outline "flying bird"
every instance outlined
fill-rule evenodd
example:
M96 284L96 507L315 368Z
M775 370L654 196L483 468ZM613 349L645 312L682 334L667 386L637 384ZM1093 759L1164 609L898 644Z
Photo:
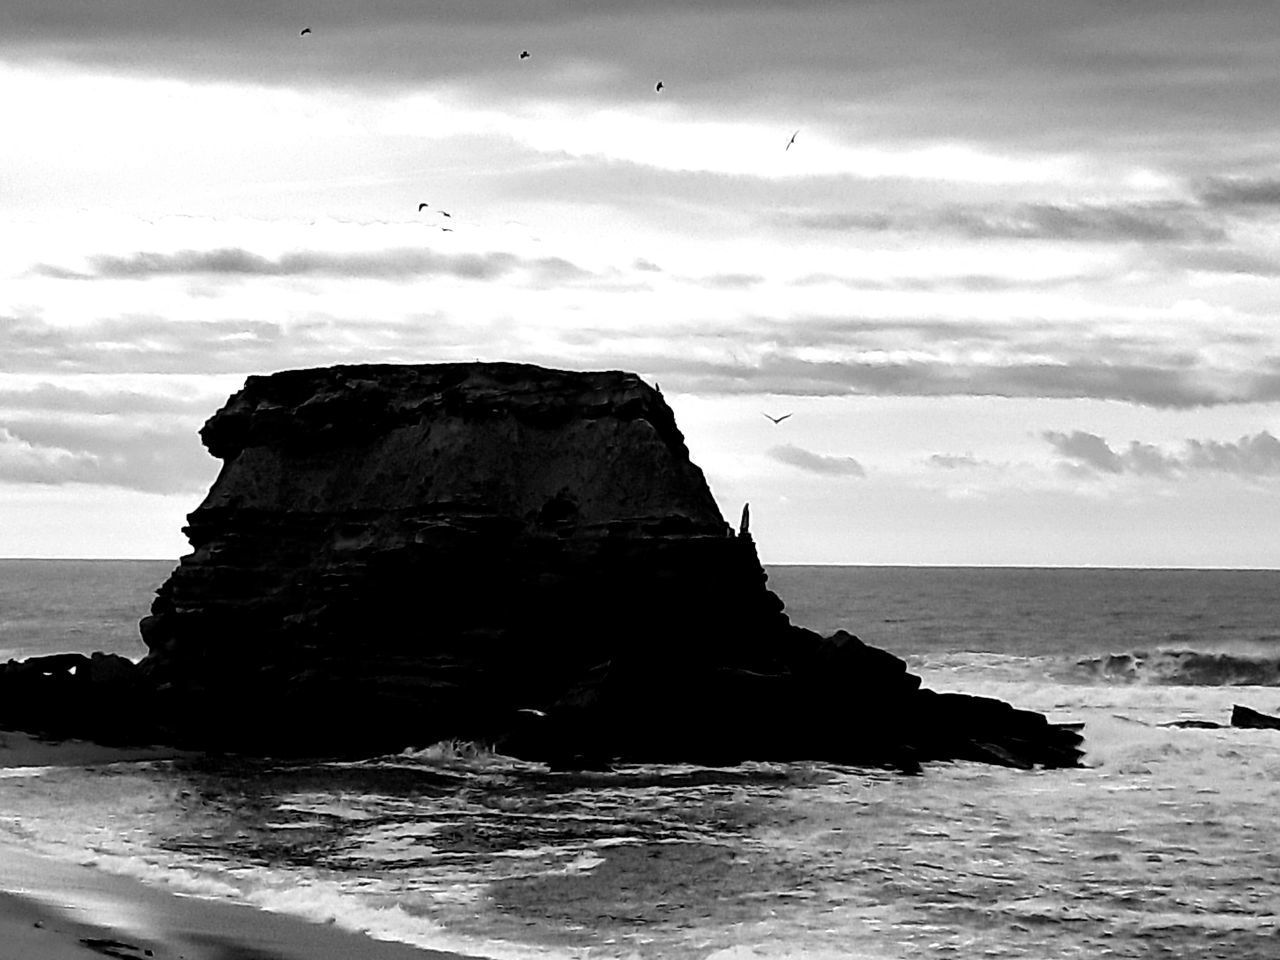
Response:
M526 59L530 57L530 54L526 49L519 54L519 59Z
M658 81L655 86L655 92L660 92L664 89L664 84L662 81Z
M794 144L799 131L797 129L791 136L789 140L783 150L789 150L790 146Z
M443 216L447 218L451 218L451 214L445 211L441 210L438 212Z
M418 212L420 212L424 209L428 207L428 203L423 202L418 205Z
M301 30L300 32L300 36L306 36L311 34L312 32L311 28L308 27Z
M784 420L792 416L792 413L788 413L777 417L774 417L766 413L763 413L764 416L776 425L780 423Z

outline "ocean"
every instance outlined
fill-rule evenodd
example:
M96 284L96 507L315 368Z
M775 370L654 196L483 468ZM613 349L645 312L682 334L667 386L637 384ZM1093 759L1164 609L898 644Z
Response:
M228 759L125 763L99 767L0 768L0 842L128 875L189 895L231 899L369 932L373 936L493 958L860 958L1267 958L1280 954L1280 731L1168 726L1184 719L1227 724L1233 703L1280 713L1280 571L840 567L774 566L767 570L793 621L826 633L840 626L905 658L929 687L998 697L1085 727L1086 767L1028 772L964 763L929 764L918 777L804 761L731 767L627 766L608 773L557 773L464 744L431 745L357 763L282 763ZM0 561L0 657L100 648L139 658L136 623L173 564L166 562Z

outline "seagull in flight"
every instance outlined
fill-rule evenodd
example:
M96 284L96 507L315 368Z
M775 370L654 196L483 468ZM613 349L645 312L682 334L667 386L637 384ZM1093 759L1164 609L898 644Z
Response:
M528 59L530 56L530 54L526 49L519 54L519 59Z
M799 130L796 130L791 136L789 140L784 148L784 151L789 149L794 143L798 134Z
M428 207L428 203L423 202L418 205L418 213Z
M300 31L300 36L306 36L311 34L312 32L311 28L307 27Z
M664 88L664 84L662 81L658 81L655 86L655 92L661 92Z
M447 218L451 218L451 214L445 211L441 210L438 212L443 216Z
M776 425L780 423L793 415L791 412L777 417L772 416L766 413L761 414L764 416Z

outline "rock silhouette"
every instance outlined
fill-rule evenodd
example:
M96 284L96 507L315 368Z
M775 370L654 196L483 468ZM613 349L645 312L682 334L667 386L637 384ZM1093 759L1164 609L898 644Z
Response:
M117 735L269 755L366 755L453 738L491 741L511 754L578 768L627 761L737 762L748 759L815 759L913 769L924 760L963 758L1017 766L1076 764L1079 734L999 701L923 690L901 660L842 631L826 638L791 624L767 580L746 525L736 534L724 520L662 396L632 373L556 371L522 363L339 366L252 377L200 431L207 449L225 464L184 530L193 548L161 588L141 628L149 655L111 682L139 710L124 711ZM24 700L8 694L47 671L12 664L0 671L0 704ZM21 726L22 714L0 705L0 722Z

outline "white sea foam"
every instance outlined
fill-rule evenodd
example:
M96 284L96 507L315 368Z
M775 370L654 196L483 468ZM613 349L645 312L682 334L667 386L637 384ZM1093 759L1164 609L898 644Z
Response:
M46 766L25 766L23 767L0 767L0 779L18 779L39 777L57 768Z
M461 936L453 933L427 917L408 912L399 902L376 906L370 900L351 896L332 884L312 882L278 889L261 889L250 892L245 900L263 909L292 915L320 923L333 923L345 929L366 934L376 939L406 943L420 947L489 957L493 960L588 960L594 955L590 949L568 949L545 947L490 938Z

